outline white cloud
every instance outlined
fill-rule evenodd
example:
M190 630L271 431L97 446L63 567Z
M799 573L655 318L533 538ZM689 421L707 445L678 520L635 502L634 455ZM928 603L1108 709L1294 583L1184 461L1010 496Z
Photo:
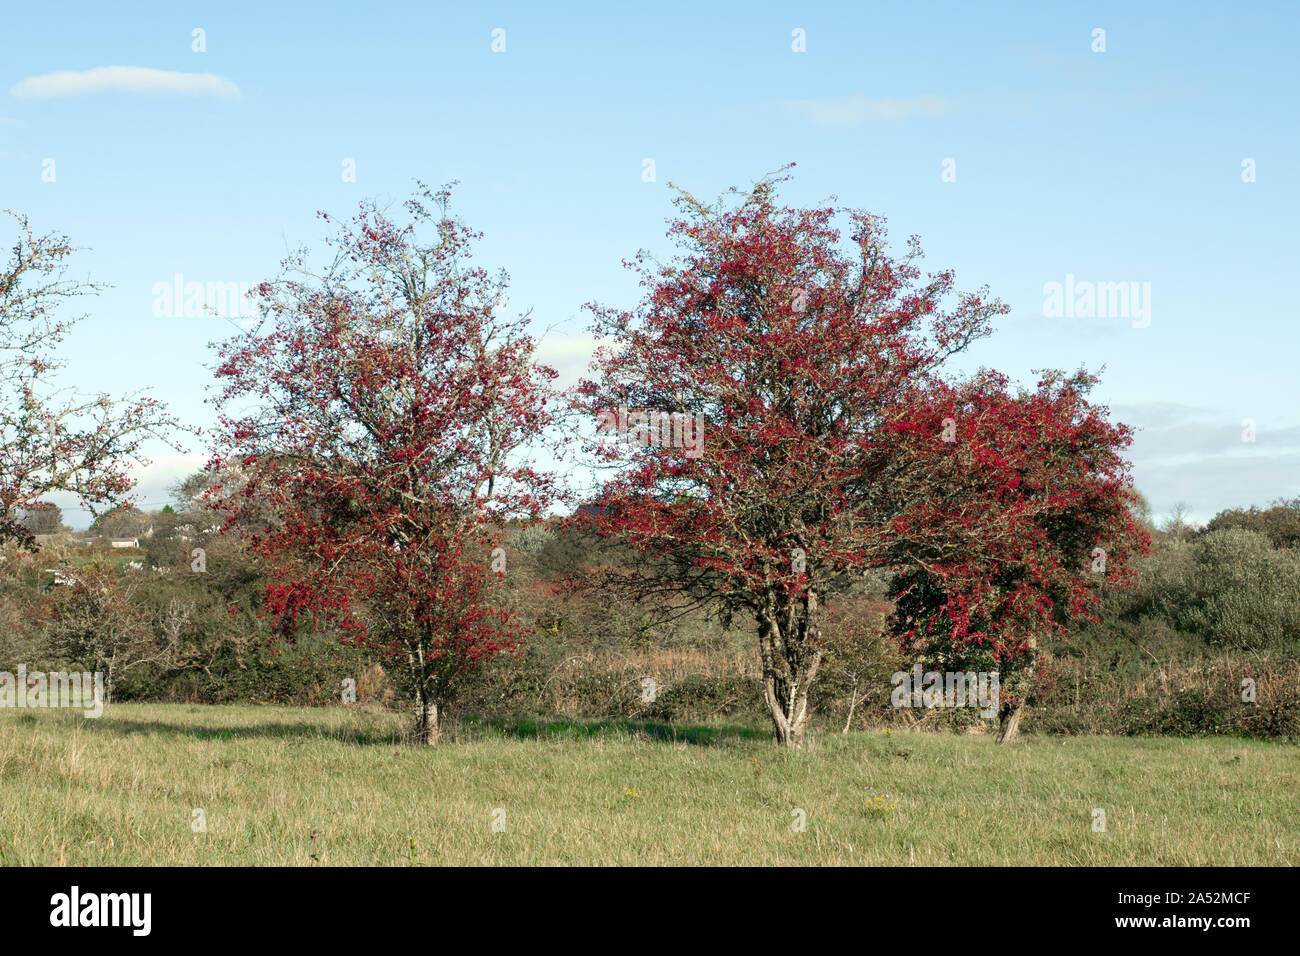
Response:
M1147 497L1157 518L1168 515L1176 503L1189 505L1189 519L1196 524L1203 524L1225 509L1254 506L1266 507L1279 498L1290 498L1300 493L1296 477L1300 472L1300 453L1288 452L1274 455L1240 456L1208 456L1191 464L1134 463L1135 484Z
M1247 440L1245 423L1238 414L1167 402L1111 406L1114 418L1141 428L1129 450L1136 485L1147 497L1157 518L1168 514L1177 502L1187 503L1193 523L1203 523L1225 508L1267 505L1275 499L1300 493L1300 426L1283 423L1259 422L1251 440Z
M893 122L917 116L936 116L951 112L954 104L949 98L936 95L922 95L911 97L891 97L873 98L860 94L847 96L812 100L786 100L780 104L787 110L805 116L817 125L834 127L855 126L870 122Z
M230 79L210 73L188 73L127 66L110 66L81 71L58 71L24 79L10 90L15 97L30 99L44 99L100 93L162 93L232 97L240 95L239 87Z
M1163 428L1186 423L1209 414L1207 409L1174 402L1147 402L1143 403L1111 405L1111 412L1116 420L1142 428Z
M131 495L137 507L149 512L158 510L165 504L171 503L171 489L186 478L204 468L209 456L204 453L182 452L151 456L147 467L130 466L127 473L136 484ZM92 519L90 512L82 506L75 495L68 493L50 494L43 499L53 502L64 511L63 522L71 528L85 530Z
M553 368L559 373L554 385L560 388L566 388L575 384L588 373L588 367L597 344L596 338L589 334L567 335L553 332L542 337L538 343L535 357L537 361Z

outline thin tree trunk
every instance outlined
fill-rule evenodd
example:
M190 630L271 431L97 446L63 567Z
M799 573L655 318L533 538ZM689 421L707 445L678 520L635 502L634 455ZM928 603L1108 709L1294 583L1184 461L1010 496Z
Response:
M409 660L415 692L414 704L415 708L412 743L416 745L436 746L440 740L439 711L438 701L430 685L431 681L425 670L428 645L423 635L410 653Z
M428 700L425 705L425 714L424 723L426 729L424 743L430 746L437 746L440 741L440 720L439 707L436 701Z
M858 680L855 675L851 691L850 702L847 718L842 733L847 734L850 729L852 720L858 700L857 693Z
M412 742L417 745L437 746L440 738L439 711L438 703L430 696L425 688L421 687L416 691L414 722Z
M1008 744L1014 742L1019 733L1019 727L1024 709L1024 701L1019 701L1013 705L1003 704L999 710L999 727L997 742Z

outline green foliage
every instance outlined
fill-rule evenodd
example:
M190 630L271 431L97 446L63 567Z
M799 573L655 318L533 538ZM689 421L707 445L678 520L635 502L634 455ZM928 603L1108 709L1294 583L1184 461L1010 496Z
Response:
M1178 618L1185 628L1202 634L1210 643L1245 649L1290 645L1300 647L1300 552L1273 549L1265 534L1240 528L1231 528L1210 532L1194 544L1191 592Z
M1300 651L1300 552L1274 548L1263 533L1230 526L1186 540L1167 540L1149 556L1135 562L1136 588L1116 591L1109 595L1101 617L1112 625L1141 623L1146 627L1162 626L1195 634L1209 645L1245 649L1276 647Z
M1300 496L1289 500L1280 499L1267 509L1260 509L1253 506L1246 509L1230 509L1222 512L1209 522L1203 533L1209 533L1235 528L1258 532L1266 536L1275 548L1300 549Z
M762 691L761 681L739 675L725 676L691 675L670 685L659 692L654 702L648 706L646 714L650 719L672 721L705 720L721 717L747 716L760 721L764 715L760 706Z
M1244 702L1230 694L1216 693L1198 688L1187 688L1165 699L1133 699L1126 701L1121 711L1119 732L1131 736L1148 735L1171 736L1233 736L1245 738L1300 737L1300 702L1293 700L1279 705L1261 706Z
M221 644L201 667L176 668L151 665L125 672L116 682L116 699L194 701L219 704L271 703L309 705L340 703L344 678L357 679L370 662L359 650L340 646L336 640L324 641L319 640L274 650L267 647L254 648L253 653L243 653L232 643Z
M520 552L529 555L537 555L556 541L558 535L544 524L539 523L527 526L517 531L510 539L511 546Z
M1279 546L1292 504L1262 511L1224 512L1203 532L1162 540L1151 555L1134 561L1135 587L1106 593L1100 623L1078 628L1067 642L1049 648L1042 689L1030 698L1027 734L1300 736L1300 549ZM339 701L343 679L357 678L359 699L384 701L395 691L366 652L340 645L336 634L307 623L291 642L272 649L262 609L263 570L242 547L237 533L215 534L217 519L196 498L204 483L199 475L177 490L175 510L146 516L155 530L138 551L112 551L60 535L34 554L9 545L0 556L0 663L55 666L71 652L51 610L74 596L53 572L103 574L127 598L115 621L135 628L114 669L114 700L324 704ZM537 523L507 536L508 569L495 596L535 629L519 651L478 672L451 713L454 719L656 721L671 727L722 718L757 728L764 722L753 631L696 613L659 615L600 588L572 591L558 586L569 576L622 559L617 544L601 544L577 532ZM810 702L814 723L822 729L915 726L958 733L989 729L970 708L901 712L890 705L890 674L910 665L883 629L891 607L886 574L862 580L826 608L821 636L827 656ZM101 642L114 621L92 608L80 617L88 643ZM1258 701L1241 701L1242 678L1258 683ZM205 553L205 571L191 566L196 547ZM655 680L654 700L643 698L646 677Z

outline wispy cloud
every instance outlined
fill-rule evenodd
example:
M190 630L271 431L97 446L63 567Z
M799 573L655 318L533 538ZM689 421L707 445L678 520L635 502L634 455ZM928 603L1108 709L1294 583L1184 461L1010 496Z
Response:
M1300 473L1300 453L1290 451L1271 455L1216 455L1199 459L1191 465L1135 462L1134 475L1136 485L1147 497L1157 518L1168 515L1177 503L1187 504L1190 519L1197 524L1206 522L1224 509L1254 506L1264 507L1281 498L1291 498L1300 492L1295 476Z
M588 372L588 367L597 344L595 337L589 334L566 334L553 332L541 338L537 346L536 357L538 361L555 369L559 375L554 385L561 388L573 386Z
M102 93L158 93L231 97L240 95L240 88L230 79L212 73L188 73L129 66L109 66L80 71L59 71L27 78L13 86L11 92L15 97L27 99L44 99Z
M862 94L832 98L782 101L780 105L786 110L803 116L820 126L837 127L856 126L874 122L894 122L918 116L936 116L951 112L954 107L953 101L946 97L935 95L922 95L911 97L868 97Z
M1136 485L1148 497L1157 516L1167 514L1176 503L1188 503L1193 522L1205 522L1225 508L1267 504L1280 497L1290 497L1300 490L1300 425L1262 423L1251 431L1239 415L1165 402L1111 406L1114 418L1140 427L1130 451Z
M155 511L172 501L172 487L204 468L208 460L208 455L200 452L181 452L151 456L148 466L131 463L126 467L129 477L136 482L132 497L136 506L147 512ZM63 522L74 529L86 529L93 517L73 493L53 493L44 498L59 506L64 511Z

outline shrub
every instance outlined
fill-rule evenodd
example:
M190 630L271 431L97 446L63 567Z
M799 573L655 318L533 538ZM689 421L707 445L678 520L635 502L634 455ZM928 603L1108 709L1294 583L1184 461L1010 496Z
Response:
M1300 496L1290 500L1280 499L1267 509L1256 508L1224 510L1209 522L1204 530L1206 534L1234 528L1254 531L1266 536L1275 549L1300 549Z
M1181 616L1186 627L1202 634L1212 643L1245 649L1287 645L1300 640L1300 553L1276 550L1262 533L1238 528L1231 528L1209 533L1195 544L1194 592Z
M713 676L695 675L679 680L659 692L654 703L650 705L645 714L649 719L669 721L703 720L744 714L760 719L763 713L757 703L761 697L761 681L743 676Z

